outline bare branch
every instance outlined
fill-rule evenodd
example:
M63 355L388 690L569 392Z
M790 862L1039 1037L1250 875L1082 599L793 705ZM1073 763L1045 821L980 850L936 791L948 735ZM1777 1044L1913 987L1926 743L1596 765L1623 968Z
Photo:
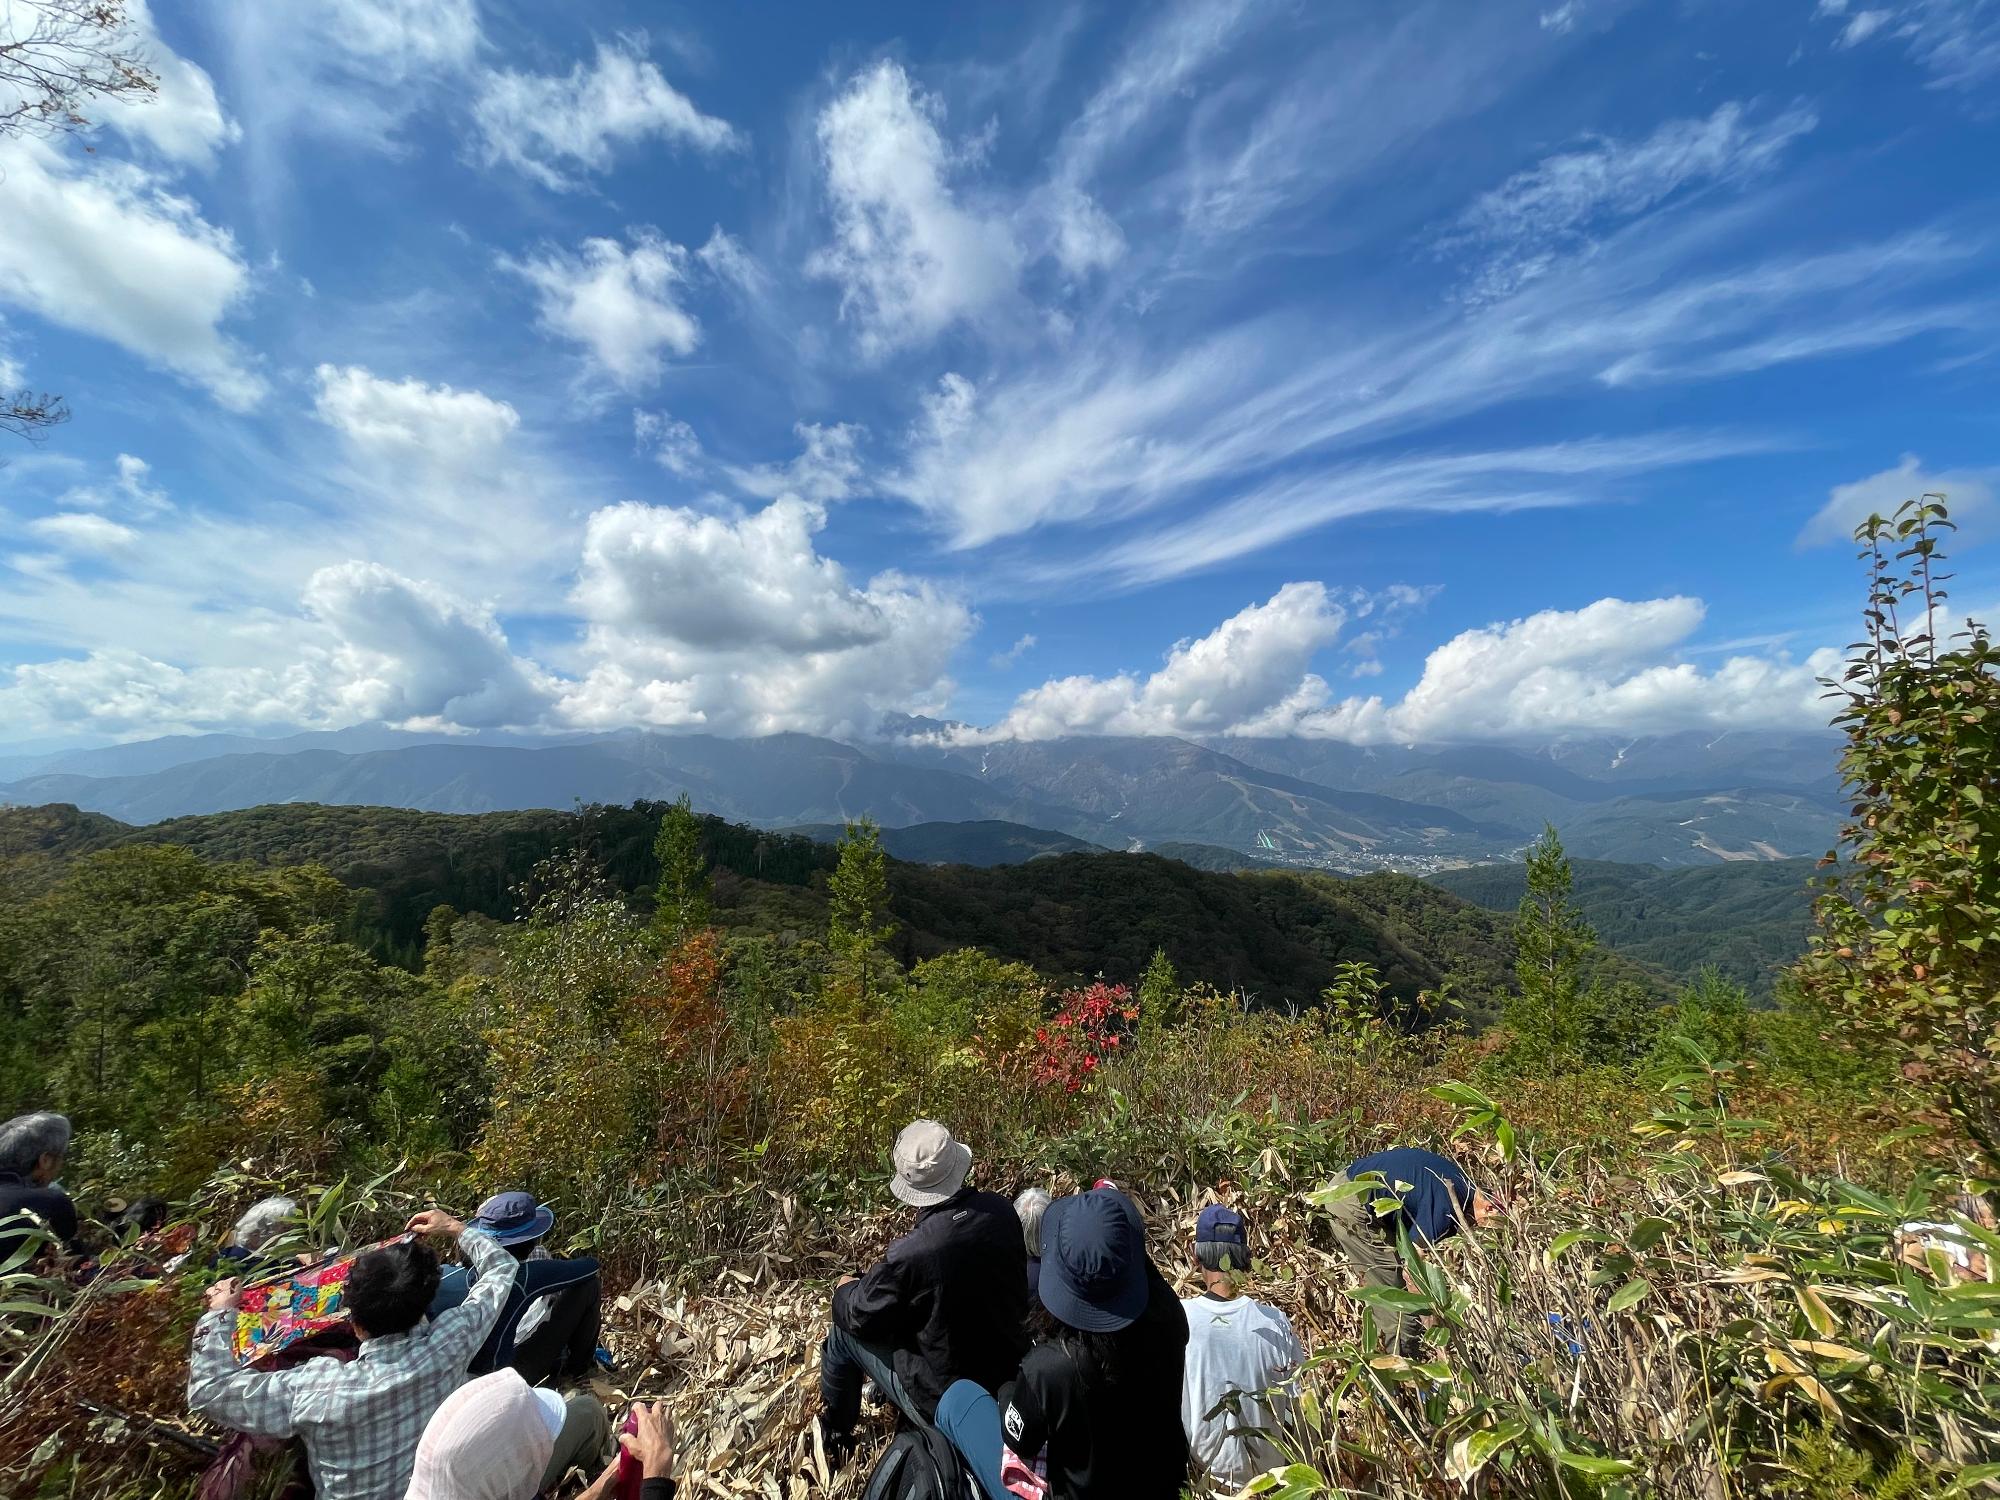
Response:
M67 422L71 414L62 396L23 390L10 396L0 393L0 431L23 437L32 442L40 441L48 428Z
M139 100L156 96L159 81L135 43L126 0L0 0L0 137L59 134L87 128L92 123L84 111L93 101L109 98Z

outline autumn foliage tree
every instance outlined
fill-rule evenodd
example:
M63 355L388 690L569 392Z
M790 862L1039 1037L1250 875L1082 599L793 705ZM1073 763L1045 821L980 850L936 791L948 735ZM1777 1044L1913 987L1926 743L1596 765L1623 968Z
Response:
M1850 664L1836 690L1845 701L1835 720L1848 735L1841 771L1854 799L1844 837L1846 859L1828 879L1816 907L1818 932L1797 973L1803 990L1857 1042L1883 1044L1904 1058L1905 1076L1930 1086L1983 1153L1987 1175L2000 1177L2000 675L2000 658L1986 625L1969 620L1949 635L1939 536L1952 529L1941 495L1904 504L1891 519L1873 515L1855 534L1871 573L1865 639L1851 648Z

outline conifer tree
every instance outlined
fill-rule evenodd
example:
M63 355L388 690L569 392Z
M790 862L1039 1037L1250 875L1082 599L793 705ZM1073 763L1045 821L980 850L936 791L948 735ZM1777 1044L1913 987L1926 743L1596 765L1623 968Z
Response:
M1151 1037L1177 1023L1181 1018L1182 994L1175 968L1162 947L1157 947L1140 982L1138 997L1141 1036Z
M1502 1019L1514 1037L1509 1057L1522 1072L1550 1076L1580 1057L1594 1000L1586 984L1587 963L1596 943L1595 934L1572 903L1573 870L1555 828L1549 825L1527 854L1527 889L1516 917L1516 975L1519 991L1505 1006Z
M656 891L655 927L670 946L677 947L708 925L711 912L711 892L708 864L701 847L701 826L685 793L664 812L653 848L661 866Z
M888 912L889 902L885 853L880 844L880 829L869 817L845 823L837 865L829 879L828 945L837 963L857 985L860 999L866 1000L871 965L897 929Z

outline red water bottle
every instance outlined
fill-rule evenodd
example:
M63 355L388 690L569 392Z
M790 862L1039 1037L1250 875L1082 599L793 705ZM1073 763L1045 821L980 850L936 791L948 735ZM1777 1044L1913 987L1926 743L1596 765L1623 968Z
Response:
M618 1500L640 1500L643 1483L643 1469L640 1461L621 1442L619 1451ZM620 1435L636 1435L637 1429L636 1409L628 1412L618 1430Z

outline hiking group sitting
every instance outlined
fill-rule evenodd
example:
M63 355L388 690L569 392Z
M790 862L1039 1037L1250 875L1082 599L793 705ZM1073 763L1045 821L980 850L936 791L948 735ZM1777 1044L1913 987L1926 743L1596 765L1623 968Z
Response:
M1224 1203L1201 1209L1188 1256L1198 1292L1182 1301L1151 1258L1140 1208L1110 1181L1060 1198L1033 1186L1011 1201L972 1184L973 1153L938 1121L916 1120L894 1142L891 1191L916 1217L872 1267L839 1280L820 1354L820 1406L813 1439L834 1469L850 1459L867 1382L900 1413L899 1434L873 1473L869 1496L984 1493L988 1500L1172 1500L1195 1472L1210 1491L1232 1493L1283 1459L1269 1436L1284 1423L1304 1350L1283 1313L1243 1292L1254 1259L1246 1216ZM614 1445L609 1412L587 1382L599 1361L601 1278L596 1260L548 1253L555 1215L528 1192L495 1193L466 1223L437 1208L412 1216L402 1237L350 1257L340 1295L344 1318L257 1359L239 1353L235 1338L244 1288L328 1263L300 1240L298 1204L267 1197L241 1216L214 1262L234 1273L210 1286L190 1354L189 1407L232 1433L202 1486L210 1500L247 1493L255 1454L298 1442L313 1493L323 1500L532 1500L615 1454L584 1493L587 1500L666 1500L673 1494L674 1432L663 1405L636 1404ZM1327 1199L1333 1240L1368 1285L1404 1286L1406 1259L1486 1218L1495 1206L1452 1161L1427 1151L1399 1147L1356 1160ZM0 1124L0 1262L37 1226L57 1245L75 1240L77 1211L58 1183L71 1136L67 1119L43 1112ZM1414 1356L1421 1325L1378 1302L1371 1311L1383 1348ZM431 1239L455 1243L457 1261L442 1264Z
M920 1119L901 1132L893 1152L892 1194L917 1210L916 1221L865 1274L841 1279L821 1355L821 1406L815 1439L836 1468L852 1451L864 1375L902 1416L902 1430L875 1472L869 1496L953 1492L950 1476L968 1473L988 1500L1098 1500L1102 1497L1171 1500L1186 1488L1191 1463L1209 1486L1232 1493L1282 1459L1266 1435L1283 1420L1304 1351L1283 1312L1243 1294L1252 1261L1248 1222L1234 1207L1212 1204L1199 1215L1191 1255L1202 1292L1182 1302L1153 1262L1138 1206L1112 1182L1058 1199L1032 1187L1012 1203L970 1185L972 1153L938 1122ZM1371 1201L1335 1217L1336 1241L1369 1283L1402 1285L1402 1246L1428 1246L1491 1211L1457 1166L1433 1153L1406 1148L1361 1159L1346 1174ZM1421 1329L1410 1319L1378 1329L1390 1346L1412 1353Z

